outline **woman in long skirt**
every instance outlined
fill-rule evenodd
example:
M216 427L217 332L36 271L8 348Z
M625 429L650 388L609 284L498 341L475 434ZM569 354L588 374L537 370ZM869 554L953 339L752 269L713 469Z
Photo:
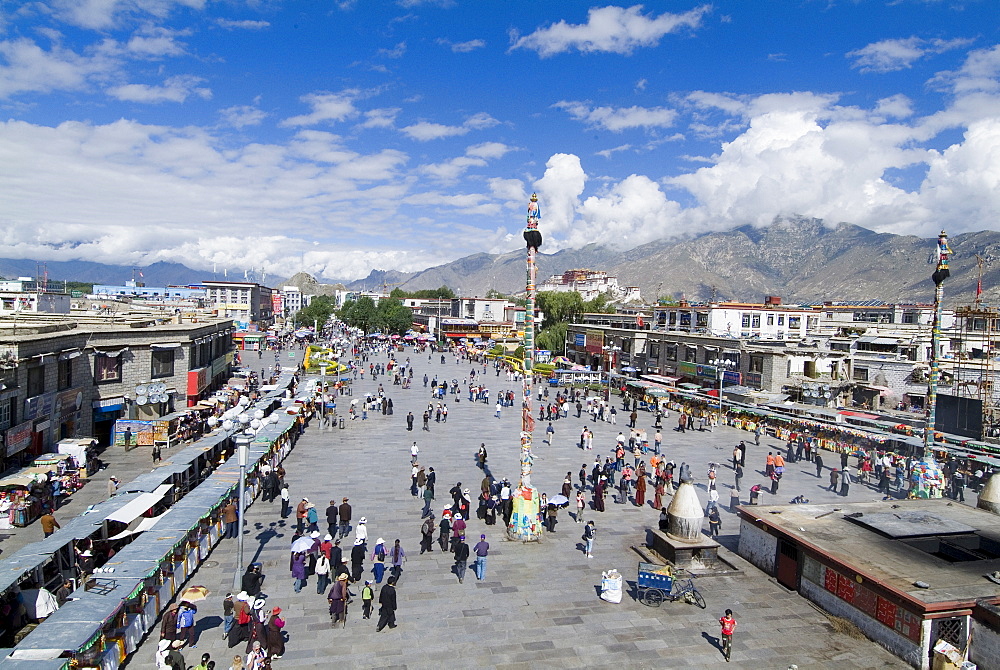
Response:
M647 484L645 476L639 476L636 481L635 504L640 507L644 506L645 500L645 495Z

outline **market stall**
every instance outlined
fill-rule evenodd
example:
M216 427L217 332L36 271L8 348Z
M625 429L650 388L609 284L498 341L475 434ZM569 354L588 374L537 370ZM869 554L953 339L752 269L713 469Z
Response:
M51 496L45 493L45 487L39 483L38 478L22 473L0 480L0 528L25 527L41 516L44 501L51 501Z

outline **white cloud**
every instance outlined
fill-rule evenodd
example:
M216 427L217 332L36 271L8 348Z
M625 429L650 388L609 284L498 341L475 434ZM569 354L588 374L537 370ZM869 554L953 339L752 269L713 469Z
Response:
M465 135L472 130L479 130L495 126L500 122L484 113L479 113L468 118L461 126L451 126L430 122L419 122L399 129L405 134L412 139L420 141L425 141Z
M476 157L487 159L492 159L499 158L514 150L514 148L499 142L486 142L477 145L469 146L466 151L466 155Z
M406 42L400 42L391 49L382 48L377 51L378 55L388 58L395 59L401 58L406 53L407 47Z
M595 152L595 155L601 156L605 158L609 158L615 153L630 150L633 146L629 144L619 145L619 146Z
M259 125L268 115L258 107L260 100L259 97L254 100L254 105L239 105L221 109L219 113L224 123L229 126L240 129L246 127Z
M488 165L488 160L500 158L514 149L499 142L487 142L471 146L467 148L464 156L458 157L440 163L423 165L418 169L421 173L430 176L443 183L450 184L455 182L470 169L474 167L484 167Z
M186 52L186 45L177 40L177 36L186 36L189 31L176 31L161 27L148 26L131 37L125 46L129 53L140 58L158 59L170 56L180 56Z
M579 205L579 198L583 194L587 179L579 159L576 155L559 153L554 155L547 161L544 175L534 183L535 188L544 207L541 212L544 224L543 229L550 234L557 235L570 232L575 222L575 213Z
M912 116L914 112L912 102L906 95L899 94L878 100L874 111L876 115L889 118L903 119Z
M154 86L142 84L129 84L107 88L107 93L113 97L123 101L155 104L163 102L184 102L192 95L205 99L210 99L212 94L210 89L198 86L204 79L188 75L178 75L165 80L162 86Z
M364 115L365 119L359 126L363 128L390 128L394 127L396 117L402 111L401 108L380 108L366 111Z
M0 98L6 98L20 93L31 92L45 93L57 90L77 90L87 88L92 82L101 80L109 76L118 69L119 65L114 53L116 49L112 42L104 42L91 49L87 55L80 55L55 43L49 51L43 49L30 39L20 38L0 42L0 57L5 63L0 65Z
M845 56L853 60L852 67L864 72L884 73L911 68L913 63L917 60L971 44L973 40L965 39L944 40L940 39L925 39L912 36L904 39L888 39L869 44L862 48L848 53Z
M201 9L205 6L205 0L55 0L51 3L57 18L72 25L87 29L102 30L114 27L121 17L150 16L160 19L167 17L176 6Z
M962 67L954 71L946 71L938 73L931 83L958 94L965 94L977 92L995 93L1000 90L1000 44L989 48L972 51L968 56Z
M291 117L281 121L281 126L290 127L316 124L326 122L339 122L355 116L359 113L354 104L354 100L358 97L359 91L355 89L348 89L337 93L314 93L303 96L299 99L311 107L312 111L308 114Z
M215 21L219 26L229 30L239 29L244 30L262 30L270 27L270 22L262 20L232 20L220 18Z
M625 108L601 107L590 107L587 103L572 101L561 101L552 106L566 110L575 120L582 121L592 128L601 128L615 132L637 128L663 128L673 126L677 117L677 111L661 107L648 108L636 106Z
M486 46L486 42L481 39L475 39L463 42L455 43L443 38L438 38L436 43L450 48L453 53L467 53Z
M642 14L642 4L626 8L611 6L589 9L587 24L569 24L564 20L524 36L513 33L511 49L525 48L536 51L542 58L572 50L584 52L607 52L629 55L637 48L656 46L664 35L686 29L694 29L699 27L705 14L711 10L711 5L704 5L680 14L665 13L658 16Z

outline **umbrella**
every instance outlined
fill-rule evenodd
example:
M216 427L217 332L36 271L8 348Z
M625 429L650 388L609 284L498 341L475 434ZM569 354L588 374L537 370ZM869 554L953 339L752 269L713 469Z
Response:
M356 398L352 400L350 404L353 405L354 405L358 404L359 400L360 399Z
M193 586L186 589L180 596L180 600L192 603L198 602L206 599L210 593L209 589L203 586Z
M568 505L569 501L567 497L560 494L554 496L548 500L548 503L557 506L561 506Z
M314 542L312 538L303 536L297 539L291 544L291 552L307 552L312 549Z

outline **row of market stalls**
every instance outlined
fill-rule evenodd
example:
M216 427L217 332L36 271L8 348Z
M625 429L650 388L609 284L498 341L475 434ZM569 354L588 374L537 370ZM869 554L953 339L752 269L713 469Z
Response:
M221 506L233 495L239 481L238 459L228 457L234 453L233 435L221 432L207 436L175 455L171 461L121 487L121 492L67 523L49 538L31 545L0 562L0 595L9 605L38 589L53 591L64 579L78 579L76 550L83 542L93 548L99 570L77 582L70 599L19 640L13 649L0 650L0 669L90 667L116 670L154 624L159 615L222 536ZM264 424L251 443L247 480L249 501L254 499L261 479L257 474L265 462L273 467L285 457L300 433L296 428L301 405L287 400L285 389L292 385L292 373L284 373L275 388L252 407L277 418Z
M815 448L854 455L860 450L887 451L914 458L922 458L924 447L922 439L905 430L891 432L896 427L889 422L877 428L856 425L850 411L824 410L817 407L798 405L787 406L781 398L760 398L763 404L749 404L735 400L741 390L731 393L732 386L724 389L725 417L719 417L718 389L704 389L697 384L677 383L678 379L656 375L645 375L639 379L626 379L620 388L625 396L634 399L639 407L653 411L670 410L700 417L710 417L721 423L753 433L760 430L766 435L785 441L807 440ZM1000 461L982 453L970 453L967 445L953 445L937 442L934 458L942 460L954 455L982 463L986 466L1000 465ZM941 474L928 464L921 485L936 486Z
M46 507L54 509L56 501L72 494L81 488L88 476L88 466L93 456L90 441L66 440L57 444L58 453L46 453L35 458L31 464L0 480L0 530L27 526L37 519Z

